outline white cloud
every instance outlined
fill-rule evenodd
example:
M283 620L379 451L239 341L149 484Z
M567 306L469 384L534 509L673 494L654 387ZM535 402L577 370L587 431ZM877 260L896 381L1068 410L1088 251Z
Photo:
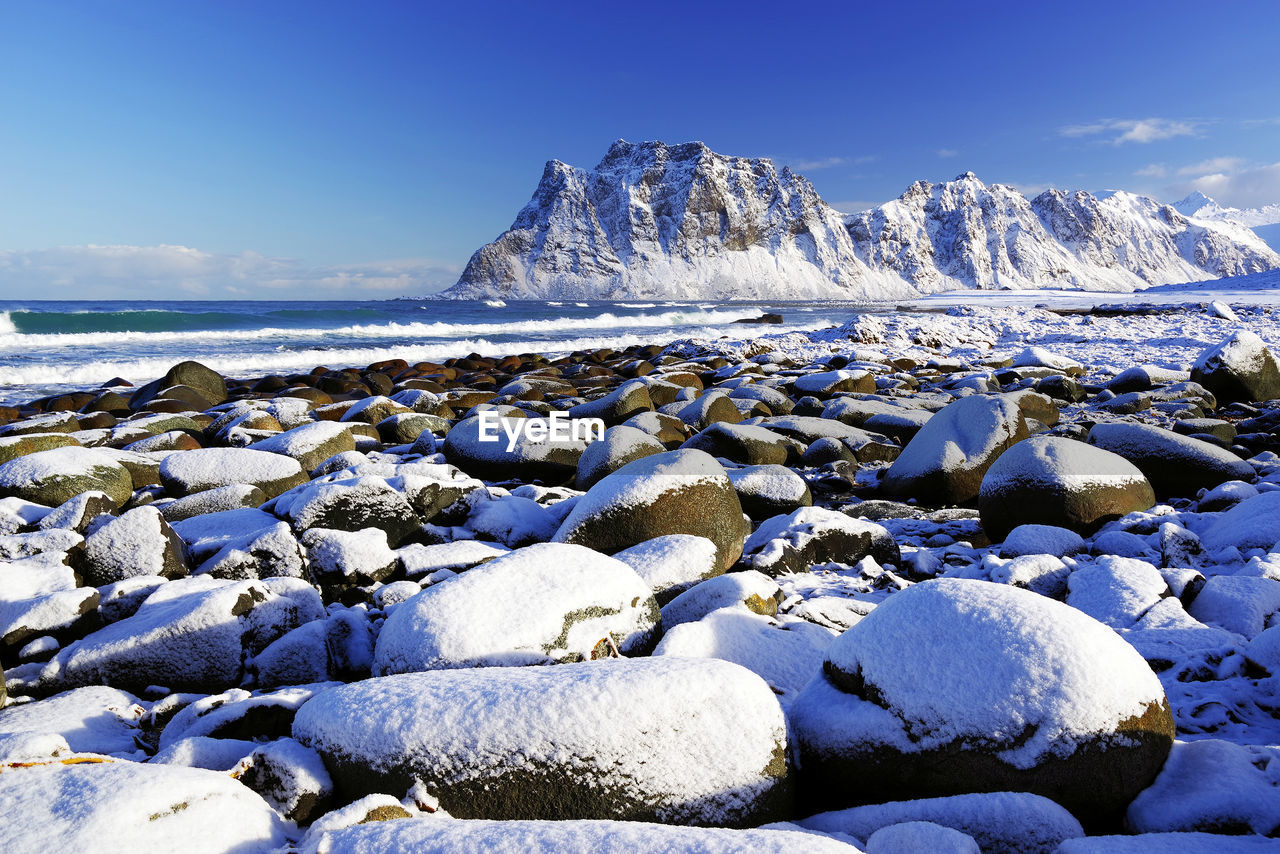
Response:
M790 167L798 172L816 171L844 165L850 162L847 158L841 157L826 157L828 158L809 160L800 160L789 162Z
M1111 136L1110 142L1117 146L1128 142L1141 143L1148 143L1180 136L1194 136L1205 122L1194 120L1178 120L1159 118L1147 118L1145 119L1104 119L1091 123L1065 126L1059 129L1059 135L1067 137L1080 137L1102 135Z
M349 265L309 265L292 259L272 258L250 251L234 254L218 254L178 245L134 246L85 245L31 250L0 250L0 295L7 299L40 298L67 299L127 299L164 298L177 292L200 298L327 299L351 299L431 293L454 282L459 268L418 258Z
M1244 159L1233 157L1217 157L1179 168L1177 174L1184 177L1189 176L1203 175L1211 173L1229 173L1237 171L1245 163Z
M1146 177L1163 178L1167 177L1169 173L1167 167L1162 163L1153 163L1139 169L1134 174L1138 176Z
M1251 208L1280 203L1280 162L1272 164L1203 174L1175 187L1175 192L1183 194L1192 190L1198 190L1226 206L1240 208Z
M936 151L937 156L941 158L952 158L959 155L959 151L952 149L943 148Z

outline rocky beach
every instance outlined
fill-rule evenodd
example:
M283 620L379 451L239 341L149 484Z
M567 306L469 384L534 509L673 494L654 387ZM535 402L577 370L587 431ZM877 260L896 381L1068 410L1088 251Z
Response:
M228 376L186 360L150 382L61 393L0 410L0 648L7 698L0 712L0 791L6 852L182 845L192 851L773 851L964 852L1259 851L1280 831L1275 745L1280 731L1280 316L1264 299L1234 305L1188 293L1184 302L1064 309L999 306L859 315L835 327L665 341L552 355L492 353L265 376ZM557 432L556 423L598 425L600 431Z

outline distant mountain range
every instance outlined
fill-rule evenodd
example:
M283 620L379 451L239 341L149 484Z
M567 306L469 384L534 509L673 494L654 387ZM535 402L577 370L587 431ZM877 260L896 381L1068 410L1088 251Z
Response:
M1136 194L1047 191L1030 200L1009 185L984 184L971 172L945 183L916 182L897 200L846 218L822 201L807 179L766 159L726 157L697 142L674 145L617 141L593 171L549 161L534 195L507 232L477 251L446 297L529 299L557 298L780 299L889 299L942 290L1064 288L1117 291L1280 269L1280 254L1206 197L1188 198L1178 205L1199 206L1190 213Z

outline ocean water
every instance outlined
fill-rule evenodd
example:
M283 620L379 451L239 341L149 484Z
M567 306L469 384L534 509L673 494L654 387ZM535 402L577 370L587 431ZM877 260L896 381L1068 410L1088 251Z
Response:
M843 322L865 307L847 303L514 302L471 302L436 300L389 300L338 302L179 301L0 301L0 402L13 403L63 391L96 387L119 376L136 384L158 377L176 362L193 358L228 376L245 377L364 365L381 360L436 361L476 352L487 355L533 352L560 354L579 349L662 343L685 337L742 337L757 332L809 330ZM732 323L767 311L782 314L785 324L755 327Z

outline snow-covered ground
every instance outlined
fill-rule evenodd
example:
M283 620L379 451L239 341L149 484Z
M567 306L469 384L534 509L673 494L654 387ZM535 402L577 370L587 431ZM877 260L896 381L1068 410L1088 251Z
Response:
M1250 851L1273 847L1280 828L1280 364L1280 273L1120 295L1046 291L939 294L820 330L688 341L566 362L476 360L458 370L392 365L358 375L366 396L343 397L336 372L305 388L257 390L187 366L157 385L182 386L147 411L31 413L0 429L0 648L9 700L0 711L0 847L7 852L175 847L212 851L898 851ZM528 430L489 448L477 438L475 406L526 419L576 407L610 425L604 441L539 446Z

